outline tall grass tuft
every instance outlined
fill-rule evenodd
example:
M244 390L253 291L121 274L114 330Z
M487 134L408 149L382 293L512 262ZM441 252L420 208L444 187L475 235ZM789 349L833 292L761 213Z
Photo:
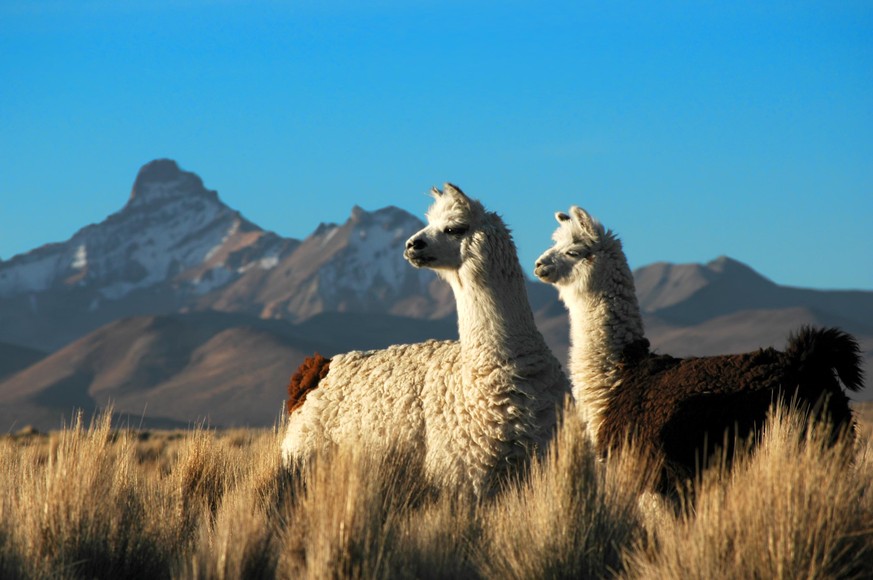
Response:
M477 559L483 576L491 578L522 578L607 577L622 569L622 552L631 546L642 531L637 501L651 471L634 456L599 461L577 413L570 412L544 460L533 463L528 479L512 485L498 501L486 508L483 515L483 537Z
M162 504L138 475L133 438L114 433L110 427L111 411L107 411L85 427L80 413L71 427L62 431L44 458L36 447L12 451L9 445L3 446L3 520L4 552L12 555L2 559L18 569L24 577L97 578L167 578L174 555L172 545L165 540L168 531L160 517Z
M180 445L176 460L165 482L166 494L173 499L175 507L174 517L181 529L181 540L191 540L198 531L201 520L209 521L214 516L225 493L234 483L239 476L240 463L233 461L226 444L216 439L211 431L198 426Z
M853 464L849 459L851 442L843 438L835 447L828 447L829 435L822 427L803 429L804 419L801 413L778 408L766 426L759 449L735 462L730 472L717 469L704 473L698 484L696 502L677 517L662 521L659 529L653 530L656 543L629 556L630 577L641 578L868 578L873 568L873 482L870 461L865 456Z
M0 494L0 578L16 579L25 577L25 556L20 550L13 533L15 526L16 506L13 501L13 493L7 493ZM22 463L15 444L8 440L2 440L0 444L0 473L5 474L3 484L7 486L14 484L10 476L17 474L22 467Z
M295 501L286 512L287 520L282 549L282 567L292 577L382 578L407 576L409 563L397 546L401 544L408 514L427 499L429 488L417 457L401 452L378 452L365 448L339 448L321 454L304 470Z
M272 436L242 444L223 445L213 440L208 443L213 452L190 448L179 479L183 496L188 496L188 503L194 498L200 497L198 524L195 545L188 558L180 565L177 576L181 578L216 579L220 580L241 578L252 579L276 577L280 553L279 546L279 509L290 485L288 475L280 464L278 435L275 431ZM234 448L250 450L256 453L236 453ZM205 437L194 446L200 447L209 440ZM207 455L213 459L201 463Z

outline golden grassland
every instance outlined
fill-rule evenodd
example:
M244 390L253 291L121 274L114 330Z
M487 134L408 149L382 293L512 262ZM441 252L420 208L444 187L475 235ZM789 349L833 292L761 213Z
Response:
M415 458L398 453L377 454L361 449L343 449L319 458L307 473L296 476L281 469L278 452L279 430L261 430L145 432L112 429L107 414L51 434L0 437L0 472L5 479L0 500L0 578L698 578L861 578L873 576L873 446L867 424L847 461L846 444L828 449L820 432L800 430L798 415L780 412L766 427L759 451L736 460L730 472L714 467L700 477L693 500L670 503L643 491L654 469L631 455L598 462L577 419L568 418L544 461L534 463L527 478L512 482L495 498L478 504L431 488Z

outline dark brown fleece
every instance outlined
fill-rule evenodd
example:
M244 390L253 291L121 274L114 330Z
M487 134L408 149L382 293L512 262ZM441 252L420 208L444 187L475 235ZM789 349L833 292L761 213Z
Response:
M292 376L288 388L289 398L287 402L287 411L290 414L304 403L307 393L315 389L321 380L328 374L330 361L318 353L316 353L311 357L307 357Z
M735 438L745 439L761 427L773 403L778 400L795 403L812 411L812 416L833 425L835 433L854 424L848 401L837 376L849 390L860 390L862 384L858 344L851 336L836 329L804 329L791 337L785 353L769 348L750 353L684 359L650 353L648 341L643 340L626 347L619 375L622 381L609 398L598 435L602 452L621 446L629 433L643 449L665 461L664 477L659 485L671 486L693 475L717 447L732 451Z

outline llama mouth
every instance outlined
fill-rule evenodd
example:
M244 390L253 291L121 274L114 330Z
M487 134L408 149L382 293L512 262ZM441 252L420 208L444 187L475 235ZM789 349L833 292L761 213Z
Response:
M410 252L405 253L405 257L413 266L417 267L421 267L436 261L435 257L416 254Z
M551 282L554 274L553 270L545 268L537 268L534 272L535 276L539 279L544 282Z

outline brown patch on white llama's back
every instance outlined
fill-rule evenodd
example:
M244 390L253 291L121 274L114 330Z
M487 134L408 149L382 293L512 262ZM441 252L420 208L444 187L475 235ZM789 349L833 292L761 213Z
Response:
M288 388L289 398L287 402L287 410L289 415L304 404L307 393L317 388L321 380L327 375L329 370L330 360L317 353L311 357L307 357L292 376Z

